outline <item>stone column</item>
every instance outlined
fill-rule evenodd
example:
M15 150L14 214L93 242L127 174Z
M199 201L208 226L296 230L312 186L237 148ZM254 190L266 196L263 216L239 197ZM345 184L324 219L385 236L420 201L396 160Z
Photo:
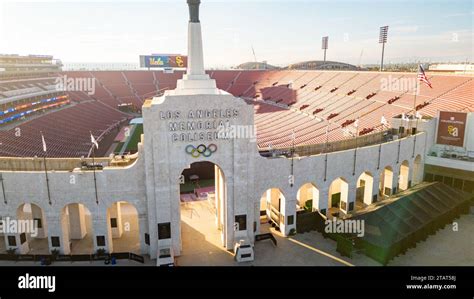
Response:
M150 248L145 242L145 233L148 233L148 229L147 216L146 214L139 214L138 216L139 234L140 246L140 250L141 254L150 254L149 249ZM151 240L151 235L150 237L150 242Z
M388 176L388 181L390 185L391 183L391 190L392 190L390 195L392 195L398 193L398 185L399 173L399 169L394 169L392 173L392 177L390 179L390 173ZM386 179L386 183L387 185L387 181ZM388 185L385 186L389 187Z
M111 227L110 226L107 213L102 213L98 215L93 213L92 214L92 224L94 235L94 240L93 238L94 246L94 253L99 249L105 249L109 253L113 252L113 247ZM102 244L98 244L99 239L105 243Z
M371 203L373 203L379 200L379 191L380 175L379 173L375 173L373 179L373 183L371 193Z
M48 241L49 251L52 252L52 250L59 250L60 254L66 255L70 254L70 248L69 227L69 223L67 219L67 215L61 212L59 216L54 216L48 217L48 225L49 223L48 236L49 234ZM59 238L59 247L55 247L52 242L53 238Z
M290 232L290 230L295 229L296 229L296 202L297 202L296 198L294 198L289 196L284 198L286 200L282 200L280 210L280 226L281 232L284 236L288 236Z
M112 205L112 206L108 208L109 217L109 221L108 221L111 228L112 236L112 238L119 238L122 236L123 232L122 218L121 207L121 203L117 202ZM114 218L116 223L116 227L112 227L112 219Z
M328 212L329 206L328 207L329 197L328 199L329 194L329 190L327 189L321 189L319 192L319 201L317 201L315 205L313 201L313 210L317 210L318 211L322 214L326 216Z
M350 213L355 210L356 192L356 182L351 182L347 184L342 184L341 185L341 201L343 197L342 194L343 188L342 186L345 185L347 188L347 202L346 213Z
M201 76L205 75L204 65L203 60L203 51L202 40L201 25L199 19L199 8L200 0L188 0L188 3L190 15L190 20L188 26L188 63L187 74L189 79L193 79L192 76Z
M40 219L41 224L41 228L37 227L38 231L37 236L34 238L46 238L48 229L47 227L47 223L44 211L42 209L35 205L31 205L32 215L33 220L36 219ZM39 225L37 224L35 223L35 225Z
M340 199L341 205L341 210L342 210L346 213L350 212L349 211L349 205L351 199L353 203L354 201L355 203L355 187L353 184L349 185L350 184L345 182L341 180L340 181L340 192L341 196ZM343 201L346 204L345 209L342 209L343 205ZM353 198L350 197L353 196Z
M69 204L67 207L69 213L70 231L70 238L73 239L83 239L87 233L86 226L84 206L80 204L74 203L76 204Z

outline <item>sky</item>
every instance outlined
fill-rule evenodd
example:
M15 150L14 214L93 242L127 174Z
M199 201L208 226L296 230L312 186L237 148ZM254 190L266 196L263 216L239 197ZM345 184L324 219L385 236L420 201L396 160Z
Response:
M379 26L389 25L389 30L384 59L386 63L454 61L473 62L474 42L473 34L474 20L473 0L441 0L422 1L344 0L321 1L297 0L244 0L222 1L201 0L200 15L202 26L205 61L207 67L231 67L247 61L254 61L252 46L258 61L266 60L270 64L282 66L301 61L322 59L321 36L329 36L327 59L359 65L380 63L381 46L378 42ZM188 10L185 0L149 1L21 1L0 0L0 54L31 54L52 55L66 63L111 63L116 62L138 63L140 55L164 53L186 54Z

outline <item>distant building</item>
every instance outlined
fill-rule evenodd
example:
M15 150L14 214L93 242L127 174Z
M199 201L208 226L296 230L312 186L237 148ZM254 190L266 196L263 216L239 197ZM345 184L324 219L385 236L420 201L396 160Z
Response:
M305 70L360 70L362 69L358 67L350 64L340 62L332 61L324 61L316 60L314 61L309 61L301 62L289 65L286 69Z
M64 63L64 71L85 71L83 70L92 71L103 71L108 70L106 71L128 70L140 70L139 64L135 63L113 63L115 62L107 63L93 63L83 62L81 63Z
M33 55L23 56L15 54L0 54L0 79L17 78L24 77L28 77L49 73L61 71L62 63L59 59L53 59L53 56L47 55Z
M474 64L470 63L468 64L433 64L429 66L429 71L436 72L443 72L464 73L474 73Z
M279 67L272 65L269 64L265 61L261 62L249 62L243 63L239 65L236 67L237 69L248 70L270 70L279 69Z

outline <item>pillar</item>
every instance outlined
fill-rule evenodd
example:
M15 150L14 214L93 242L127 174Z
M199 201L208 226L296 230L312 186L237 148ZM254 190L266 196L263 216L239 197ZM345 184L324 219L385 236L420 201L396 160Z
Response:
M48 240L49 251L51 252L54 250L59 250L60 254L67 255L71 253L70 250L69 224L66 213L60 213L60 216L52 216L48 218L49 227L48 232L49 237ZM54 239L56 244L53 244L53 239ZM59 244L56 243L57 240L59 240Z
M37 206L35 205L31 205L32 215L33 220L36 219L40 219L41 225L41 227L39 227L39 223L35 223L37 230L38 230L37 235L35 238L46 238L47 236L47 223L45 215L43 210Z
M85 214L84 205L75 203L73 204L69 204L67 207L69 215L70 231L70 239L83 239L87 232L86 227Z
M328 210L328 202L329 190L327 189L321 189L319 193L319 200L315 202L313 200L313 210L318 211L325 216L327 216Z
M223 219L226 224L222 230L222 238L224 246L227 250L233 250L235 244L234 235L234 220L235 222L234 205L233 201L234 199L234 182L233 177L229 175L230 176L226 176L226 188L224 188L224 193L223 198L226 200L223 200L224 204L224 217Z
M374 203L380 199L379 196L379 185L381 180L380 179L380 174L378 173L373 176L373 181L371 193L371 203Z
M117 202L112 205L112 206L108 208L109 218L109 223L112 234L112 238L119 238L122 236L123 232L122 218L121 207L121 202ZM112 227L112 219L115 219L115 227Z
M364 188L364 194L363 203L367 205L368 205L372 204L373 200L374 181L374 177L371 176L367 174L364 174L365 185Z
M226 208L226 201L225 199L227 195L227 191L225 182L222 170L216 167L218 176L217 175L216 181L218 181L218 185L219 189L218 194L218 223L219 223L218 227L221 231L221 241L223 246L225 246L226 238L225 234L226 234L225 230Z
M343 190L348 190L346 191L347 197L346 197L347 202L346 209L345 213L350 213L355 210L356 192L356 185L355 181L350 183L342 183L341 186L341 202L344 198L344 194Z
M97 215L92 214L92 225L94 233L94 239L93 237L94 247L95 253L99 249L105 249L105 251L109 253L113 252L113 247L111 227L110 227L108 219L108 213L101 213ZM100 240L101 244L98 243Z
M288 236L291 230L296 228L296 203L297 201L295 197L282 197L280 209L280 231L284 236Z
M149 245L146 244L145 239L145 233L148 233L148 229L147 216L146 214L138 214L139 237L140 245L140 250L141 254L150 254ZM150 237L150 243L151 241L151 235Z
M393 195L399 192L398 187L399 171L399 167L398 169L391 171L393 172L388 171L387 177L388 179L387 181L389 182L391 190L392 190L390 195ZM387 187L389 187L388 184Z

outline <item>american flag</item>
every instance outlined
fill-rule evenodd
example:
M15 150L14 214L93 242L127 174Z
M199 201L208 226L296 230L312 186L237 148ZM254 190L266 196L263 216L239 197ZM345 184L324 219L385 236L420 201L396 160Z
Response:
M419 81L423 82L431 88L432 88L432 86L430 82L426 76L423 68L421 64L419 66L418 75L417 77Z

